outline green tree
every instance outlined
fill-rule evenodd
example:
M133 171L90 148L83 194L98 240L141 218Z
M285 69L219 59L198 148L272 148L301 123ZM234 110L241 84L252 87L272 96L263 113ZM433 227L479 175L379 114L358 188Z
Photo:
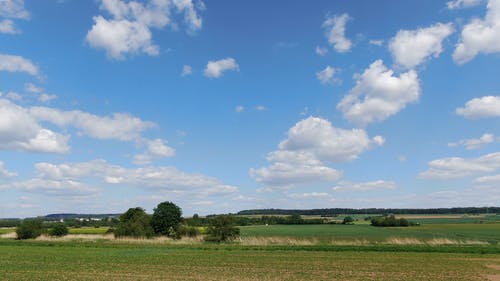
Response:
M69 232L67 227L62 223L58 223L49 231L49 235L53 236L60 237L67 235L68 233Z
M208 235L205 238L206 241L215 242L222 242L234 240L235 238L239 237L240 233L240 229L234 226L234 220L232 216L226 215L221 215L215 217L211 219L207 232Z
M342 224L351 224L355 221L354 220L352 217L348 216L346 216L343 220Z
M41 235L43 231L42 222L43 221L30 219L26 219L22 221L22 222L16 229L17 239L33 239Z
M170 237L178 237L178 229L180 224L182 220L182 209L175 204L171 202L166 201L159 204L155 209L152 217L151 224L155 233L161 235L166 235Z
M119 217L119 221L118 225L114 231L116 237L126 236L135 237L145 237L149 238L153 236L154 232L151 226L151 215L146 214L145 210L139 207L131 208Z

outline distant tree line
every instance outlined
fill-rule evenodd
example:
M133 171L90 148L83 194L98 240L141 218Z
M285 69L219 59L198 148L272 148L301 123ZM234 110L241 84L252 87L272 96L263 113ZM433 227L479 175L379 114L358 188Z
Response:
M397 218L393 215L389 215L387 216L381 216L373 217L369 218L372 226L383 227L406 227L420 225L417 223L411 222L404 218Z
M237 215L304 215L329 216L335 216L345 214L420 214L471 214L500 213L500 207L458 207L454 208L442 208L420 209L395 209L391 208L387 209L383 208L367 208L361 209L339 208L315 209L307 209L309 210L301 209L264 209L244 210L237 213Z

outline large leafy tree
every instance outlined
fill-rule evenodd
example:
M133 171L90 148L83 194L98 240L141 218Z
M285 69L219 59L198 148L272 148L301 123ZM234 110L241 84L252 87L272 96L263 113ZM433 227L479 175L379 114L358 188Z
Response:
M182 220L182 209L175 204L171 202L166 201L159 204L154 210L151 223L155 233L161 235L166 235L172 237L177 237L179 226Z
M153 230L151 226L151 215L146 214L145 210L139 207L131 208L119 217L119 222L117 227L114 232L115 236L120 237L120 236L143 237L150 237L154 234Z

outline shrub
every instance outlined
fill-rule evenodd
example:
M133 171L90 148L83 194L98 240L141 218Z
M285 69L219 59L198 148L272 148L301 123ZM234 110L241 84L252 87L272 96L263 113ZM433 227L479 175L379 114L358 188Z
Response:
M394 215L390 215L388 216L376 217L372 217L371 220L371 224L372 226L385 227L405 227L418 225L414 223L407 220L403 218L399 219L396 219Z
M344 218L342 224L353 224L354 220L352 217L348 216Z
M21 224L16 228L17 239L33 239L41 235L43 230L42 223L42 221L38 220L23 220Z
M195 237L199 235L200 234L197 228L192 226L182 225L178 228L178 232L177 232L179 236Z
M64 224L60 223L58 223L49 231L49 235L53 236L60 237L64 236L68 234L68 229Z
M215 242L224 242L233 240L238 237L240 233L240 229L234 226L234 222L232 217L227 215L223 215L214 217L210 220L210 224L207 230L207 234L208 234L205 238L206 241Z
M131 208L126 212L119 217L119 223L117 227L114 231L116 237L128 236L133 237L145 237L149 238L153 236L154 232L151 226L151 217L145 213L144 209L138 207L134 208Z

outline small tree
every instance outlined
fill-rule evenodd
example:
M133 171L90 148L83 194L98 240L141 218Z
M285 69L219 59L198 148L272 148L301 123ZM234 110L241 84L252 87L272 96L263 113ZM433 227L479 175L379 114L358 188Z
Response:
M352 217L348 216L344 218L342 224L351 224L355 221L354 220Z
M234 219L230 216L224 215L214 217L210 220L210 224L207 230L208 236L204 238L206 241L215 242L224 242L233 240L238 237L239 237L240 233L240 229L234 226Z
M49 235L53 236L60 237L67 235L68 233L69 232L67 227L62 223L58 223L49 231Z
M155 209L152 217L151 224L155 233L161 235L166 235L170 237L177 237L178 228L182 220L182 211L180 207L173 203L167 201L159 204Z
M126 236L137 237L152 237L154 233L151 224L151 217L145 213L145 210L139 207L131 208L126 212L119 217L119 222L117 228L113 231L116 237Z
M17 239L32 239L36 238L42 234L43 229L42 225L42 221L38 220L26 219L16 228Z

